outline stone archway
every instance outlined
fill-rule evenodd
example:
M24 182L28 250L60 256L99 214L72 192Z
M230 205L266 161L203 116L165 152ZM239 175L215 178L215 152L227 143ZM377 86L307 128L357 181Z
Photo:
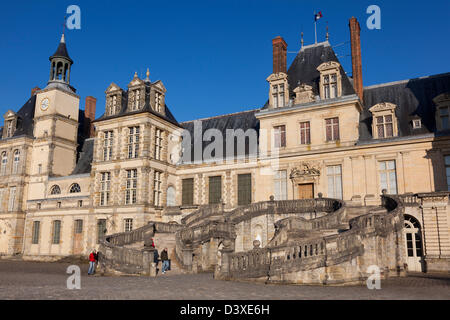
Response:
M406 256L409 271L422 272L424 271L423 246L423 240L421 226L418 220L412 216L406 214L404 218L405 225L403 231L405 244Z

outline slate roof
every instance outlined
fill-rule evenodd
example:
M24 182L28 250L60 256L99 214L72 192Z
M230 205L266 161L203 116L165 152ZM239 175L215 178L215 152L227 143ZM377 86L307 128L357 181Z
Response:
M93 158L94 140L96 139L92 138L91 138L84 140L83 146L78 160L75 168L72 173L72 175L78 174L89 173L91 172L91 165Z
M73 60L70 57L68 53L68 52L64 38L64 35L63 35L60 42L58 47L54 54L50 57L50 60L57 57L62 57L66 58L71 61L72 65L73 64Z
M33 137L34 123L33 119L34 117L34 109L36 98L36 96L33 96L21 107L17 113L18 117L18 121L15 132L14 131L13 138L25 135L28 136ZM1 127L0 138L3 131Z
M436 124L435 117L436 107L432 99L445 92L450 92L450 73L431 76L366 87L364 89L364 108L360 117L360 126L359 130L360 136L360 141L365 141L372 140L371 125L372 127L372 115L369 109L376 104L384 102L389 102L397 105L395 112L398 122L399 137L413 136L436 132ZM417 117L421 119L422 123L422 129L413 129L412 124L412 119Z
M215 129L219 130L224 138L223 145L224 146L223 153L224 157L226 154L226 149L227 137L226 133L227 129L238 130L236 129L241 129L245 132L250 129L254 129L258 140L259 136L259 128L260 124L258 119L256 119L255 115L258 111L258 109L254 110L250 110L231 114L223 115L202 119L184 122L180 125L189 132L191 136L191 146L193 146L200 142L206 130L211 129ZM202 127L202 136L194 136L194 121L201 121ZM255 146L250 147L248 138L246 140L245 155L256 155ZM203 150L204 148L215 141L202 141ZM194 153L194 148L191 148L192 156ZM235 154L238 152L235 148Z
M122 106L120 111L116 114L111 116L106 116L106 112L101 116L93 122L96 122L108 119L112 119L120 117L127 115L137 114L141 113L148 112L175 125L180 127L180 125L171 112L167 105L164 106L165 110L165 114L158 113L151 108L150 103L150 88L151 84L148 82L146 82L146 93L145 104L143 108L139 110L133 111L128 111L128 91L122 90ZM159 81L153 82L155 83Z

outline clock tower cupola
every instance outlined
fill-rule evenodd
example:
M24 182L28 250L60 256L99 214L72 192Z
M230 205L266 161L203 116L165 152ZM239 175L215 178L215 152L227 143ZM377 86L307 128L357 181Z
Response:
M50 76L48 84L48 87L66 87L66 89L70 89L71 91L75 91L70 85L71 66L72 66L74 62L70 57L67 49L65 40L65 36L63 33L58 47L56 51L49 59L51 63L50 68Z

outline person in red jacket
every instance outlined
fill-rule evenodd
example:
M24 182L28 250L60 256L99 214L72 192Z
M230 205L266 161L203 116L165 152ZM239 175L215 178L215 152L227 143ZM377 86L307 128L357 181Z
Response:
M95 260L96 255L96 251L95 249L90 253L89 257L89 261L90 267L89 265L88 275L92 275L95 271L95 266L96 258Z

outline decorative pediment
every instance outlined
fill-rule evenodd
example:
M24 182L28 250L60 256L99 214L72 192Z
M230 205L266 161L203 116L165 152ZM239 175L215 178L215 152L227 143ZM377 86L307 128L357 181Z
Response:
M278 73L274 73L269 76L266 80L269 82L280 80L284 80L287 79L288 75L285 73L282 72Z
M434 98L433 101L436 105L438 105L442 104L446 102L450 102L450 92L446 92L446 93L441 94Z
M166 89L162 81L160 80L156 81L153 85L153 87L164 93L166 93L167 90Z
M17 115L14 111L10 110L9 110L4 114L3 118L4 116L4 119L13 119L17 117Z
M107 88L105 92L106 94L110 94L117 91L119 91L122 89L119 86L114 83L111 83L109 87Z
M297 183L298 182L313 181L317 180L321 173L319 164L310 162L302 162L298 167L294 167L291 171L290 175L290 179L293 180Z
M295 104L307 103L315 101L315 95L314 97L313 87L303 83L297 87L293 90L296 95L295 100Z
M370 108L369 110L372 114L375 113L385 111L391 111L393 114L397 106L395 104L387 102L383 102L375 105Z
M133 79L128 85L128 88L131 88L141 86L145 86L145 82L141 79L138 76L136 72Z
M325 70L338 69L340 68L340 64L334 61L329 61L321 64L317 69L320 72L327 71Z

